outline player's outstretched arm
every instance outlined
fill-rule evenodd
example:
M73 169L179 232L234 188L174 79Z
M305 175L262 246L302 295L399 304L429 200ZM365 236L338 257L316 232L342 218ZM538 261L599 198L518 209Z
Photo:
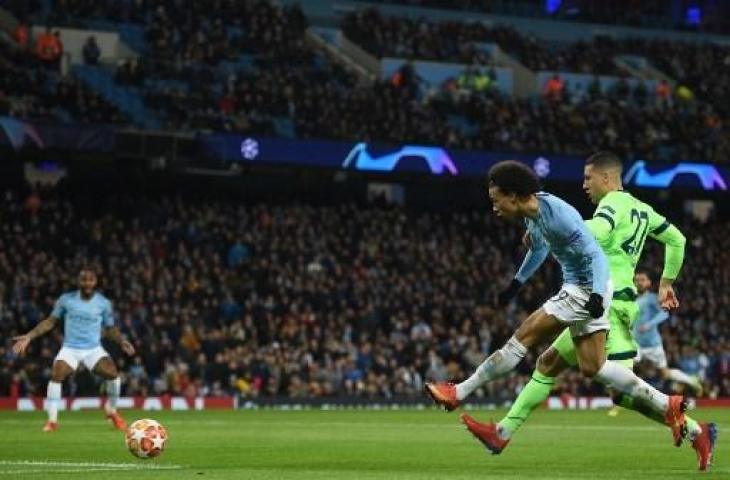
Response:
M14 343L12 348L14 353L18 355L23 355L32 340L45 334L54 328L59 319L53 316L49 316L37 325L32 330L25 334L13 338Z
M128 341L123 338L117 326L110 326L105 328L104 333L107 338L109 338L116 343L119 344L122 349L127 355L131 356L135 354L135 349L133 345Z

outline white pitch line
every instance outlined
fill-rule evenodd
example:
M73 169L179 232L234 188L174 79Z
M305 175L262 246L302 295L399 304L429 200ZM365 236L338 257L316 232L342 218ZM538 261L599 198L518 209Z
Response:
M179 465L163 465L135 463L116 463L94 462L70 462L50 461L28 460L0 460L0 466L18 466L76 468L93 469L116 470L173 470L183 468Z
M98 472L105 472L134 471L138 471L141 469L125 468L55 468L41 469L6 470L0 470L0 475L22 475L44 473L75 473Z

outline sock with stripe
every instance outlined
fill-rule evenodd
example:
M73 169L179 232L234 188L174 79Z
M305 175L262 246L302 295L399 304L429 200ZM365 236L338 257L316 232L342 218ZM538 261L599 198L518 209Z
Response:
M485 383L501 377L511 372L520 362L525 356L527 352L527 348L519 342L515 336L512 336L501 349L494 352L481 364L471 376L462 382L456 385L456 396L459 401L463 400L467 397L475 390Z
M536 369L533 373L530 381L522 390L507 414L498 424L498 430L501 437L505 439L510 438L512 434L518 430L536 408L544 402L548 397L555 383L555 378L546 376L541 373Z
M666 425L664 413L657 410L649 403L633 397L631 395L623 393L617 393L613 395L613 400L615 404L628 409L633 410L654 421L662 425ZM688 415L685 415L687 426L689 446L701 432L701 427L698 422Z

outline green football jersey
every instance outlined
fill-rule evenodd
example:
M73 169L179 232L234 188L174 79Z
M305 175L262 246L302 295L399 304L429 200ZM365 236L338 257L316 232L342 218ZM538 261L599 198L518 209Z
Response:
M599 203L592 219L586 221L587 225L597 239L609 262L610 273L614 290L614 297L634 300L636 293L633 278L637 264L642 252L647 236L654 238L665 244L665 265L663 278L676 279L683 262L685 239L679 230L668 222L663 216L655 212L651 206L639 200L625 190L609 192Z

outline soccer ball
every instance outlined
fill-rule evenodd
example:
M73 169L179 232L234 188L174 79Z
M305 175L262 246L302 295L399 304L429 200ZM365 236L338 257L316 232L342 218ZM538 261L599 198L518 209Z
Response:
M125 437L126 444L130 452L135 456L139 458L149 458L158 457L164 449L168 436L166 429L161 424L154 420L150 419L140 419L132 423L127 429Z

